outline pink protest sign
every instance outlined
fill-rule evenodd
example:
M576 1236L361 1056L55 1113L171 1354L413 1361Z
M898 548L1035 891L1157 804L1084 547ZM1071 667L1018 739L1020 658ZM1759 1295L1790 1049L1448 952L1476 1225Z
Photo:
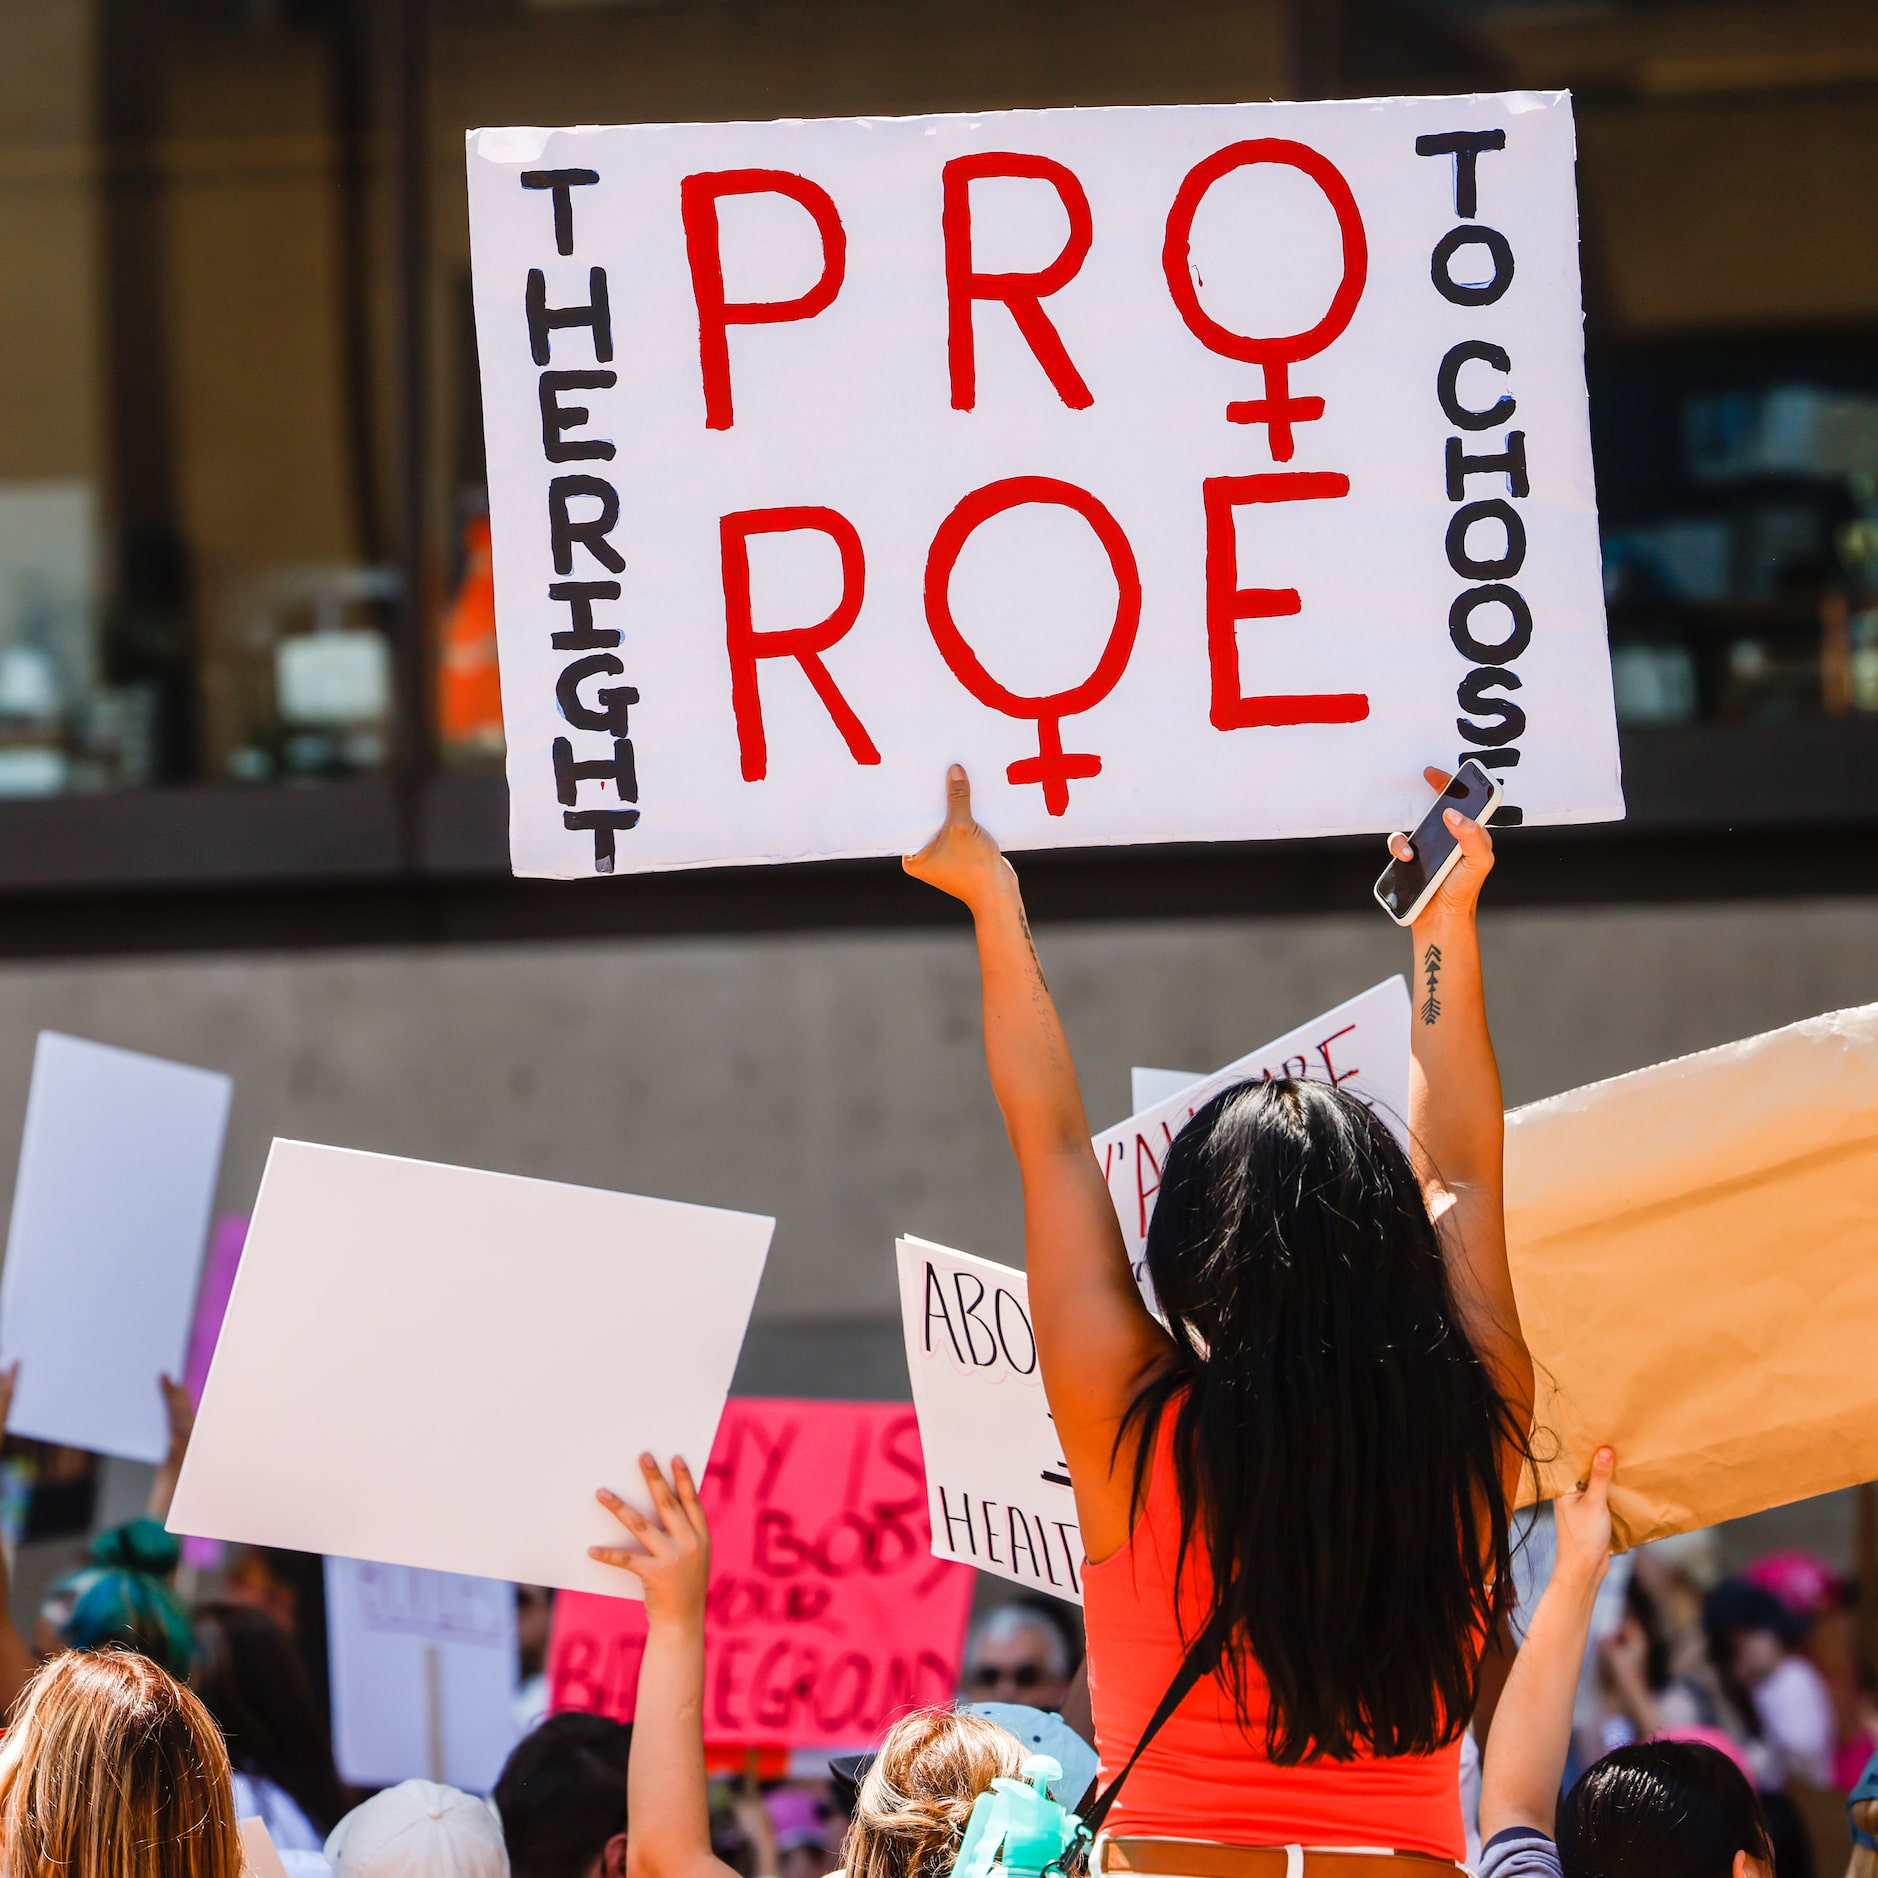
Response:
M713 1534L713 1562L707 1610L704 1734L713 1743L843 1746L869 1742L908 1708L950 1701L955 1691L974 1578L969 1569L932 1559L924 1466L914 1412L903 1404L731 1399L701 1487ZM635 1600L563 1591L557 1602L548 1668L552 1708L585 1710L632 1720L645 1633L644 1606Z
M226 1215L215 1222L199 1288L183 1379L193 1399L199 1403L234 1283L249 1224L247 1215Z

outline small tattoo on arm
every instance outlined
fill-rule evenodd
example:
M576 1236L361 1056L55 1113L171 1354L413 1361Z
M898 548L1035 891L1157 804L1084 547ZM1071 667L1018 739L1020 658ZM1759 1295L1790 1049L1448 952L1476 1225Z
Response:
M1437 987L1442 961L1442 954L1438 945L1430 944L1424 952L1423 967L1427 983L1427 994L1419 1010L1420 1021L1426 1026L1432 1026L1438 1020L1441 1010L1441 1005L1437 995Z

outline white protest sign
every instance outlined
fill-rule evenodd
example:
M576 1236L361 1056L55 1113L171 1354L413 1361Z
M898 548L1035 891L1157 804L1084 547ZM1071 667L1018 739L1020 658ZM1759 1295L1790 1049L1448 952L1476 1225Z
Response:
M926 1470L933 1556L963 1563L1080 1605L1084 1557L1073 1494L1041 1383L1029 1317L1026 1277L1011 1267L904 1236L896 1245L906 1351Z
M343 1780L357 1787L380 1788L418 1777L480 1793L489 1791L519 1733L511 1705L518 1681L515 1587L511 1583L330 1556L324 1561L335 1760Z
M637 1581L587 1558L589 1544L617 1542L618 1525L593 1499L601 1484L646 1507L636 1456L709 1453L774 1227L770 1218L297 1142L274 1141L170 1518L174 1532L629 1596Z
M1380 1115L1406 1148L1411 1013L1406 982L1396 975L1094 1137L1094 1146L1114 1203L1137 1280L1146 1284L1143 1272L1147 1232L1167 1150L1188 1119L1215 1094L1243 1081L1291 1077L1326 1081L1362 1099Z
M515 872L545 876L906 852L938 822L946 763L970 767L978 812L1008 848L1369 832L1409 825L1425 805L1422 766L1476 755L1508 786L1501 822L1602 820L1622 815L1583 370L1573 119L1566 94L1012 112L902 119L472 131L467 167Z
M12 1433L146 1462L161 1461L169 1439L159 1376L182 1377L233 1086L225 1075L47 1031L38 1035L0 1296L0 1362L20 1361L21 1372L7 1427Z

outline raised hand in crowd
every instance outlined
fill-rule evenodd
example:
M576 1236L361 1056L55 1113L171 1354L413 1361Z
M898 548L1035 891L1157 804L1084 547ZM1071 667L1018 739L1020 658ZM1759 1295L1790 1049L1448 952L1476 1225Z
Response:
M962 766L947 774L945 821L931 843L902 862L907 872L963 902L973 915L982 979L984 1039L991 1081L1023 1180L1028 1285L1043 1381L1074 1487L1084 1549L1091 1558L1104 1558L1124 1544L1132 1525L1133 1450L1116 1440L1144 1378L1172 1360L1173 1343L1143 1302L1098 1163L1070 1049L1034 948L1016 876L991 835L973 818L970 783Z
M1414 923L1409 1124L1414 1164L1438 1231L1469 1342L1489 1366L1522 1435L1530 1424L1534 1373L1521 1330L1508 1262L1503 1207L1504 1112L1500 1079L1487 1021L1477 924L1478 898L1495 861L1491 836L1480 824L1450 807L1442 820L1459 845L1460 858ZM1509 1443L1506 1461L1510 1494L1524 1462L1523 1443ZM1387 843L1397 861L1413 856L1408 837L1398 832ZM1431 788L1443 791L1451 780L1447 772L1432 767L1423 772Z
M160 1377L158 1385L165 1404L168 1427L168 1445L166 1453L153 1478L146 1509L149 1516L161 1522L167 1522L195 1421L195 1403L186 1384L164 1375Z
M1479 1826L1484 1847L1509 1829L1523 1828L1550 1838L1570 1744L1575 1696L1597 1595L1609 1567L1611 1536L1608 1494L1615 1467L1613 1450L1602 1448L1594 1455L1588 1479L1579 1490L1554 1501L1557 1561L1506 1679L1483 1756Z
M589 1548L594 1559L633 1572L644 1588L648 1635L640 1673L628 1783L628 1869L633 1878L735 1878L733 1871L712 1853L702 1729L705 1603L710 1561L710 1528L685 1461L674 1458L669 1480L649 1453L639 1460L655 1512L645 1516L606 1488L596 1495L638 1544Z

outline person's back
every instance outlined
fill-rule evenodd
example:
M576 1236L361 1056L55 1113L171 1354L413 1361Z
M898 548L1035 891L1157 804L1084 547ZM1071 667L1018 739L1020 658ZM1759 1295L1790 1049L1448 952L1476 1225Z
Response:
M11 1878L243 1878L244 1862L236 1825L227 1756L216 1725L197 1698L158 1665L127 1649L64 1653L45 1664L23 1694L0 1751L0 1868Z
M521 1739L504 1764L493 1793L514 1878L625 1878L628 1838L627 1784L632 1728L603 1716L567 1711L548 1718Z
M1027 1277L1042 1380L1075 1495L1082 1541L1091 1695L1104 1776L1127 1779L1104 1824L1110 1833L1268 1849L1305 1845L1457 1860L1465 1849L1458 1800L1458 1742L1474 1703L1480 1647L1510 1599L1508 1499L1527 1457L1533 1382L1506 1263L1502 1201L1503 1106L1486 1023L1473 910L1492 857L1485 831L1450 812L1461 858L1414 925L1418 989L1407 1121L1414 1161L1368 1105L1326 1081L1274 1081L1228 1089L1200 1108L1167 1150L1148 1228L1146 1264L1159 1322L1142 1297L1096 1157L1066 1038L1040 971L1013 874L971 812L968 781L953 769L945 827L906 869L965 902L973 914L983 981L987 1062L1023 1180ZM1150 1722L1187 1668L1197 1677L1161 1732L1133 1759Z
M294 1643L271 1616L255 1606L235 1603L208 1603L195 1612L196 1657L189 1681L221 1728L230 1752L239 1816L260 1816L278 1850L317 1852L347 1807L334 1761L330 1739Z

